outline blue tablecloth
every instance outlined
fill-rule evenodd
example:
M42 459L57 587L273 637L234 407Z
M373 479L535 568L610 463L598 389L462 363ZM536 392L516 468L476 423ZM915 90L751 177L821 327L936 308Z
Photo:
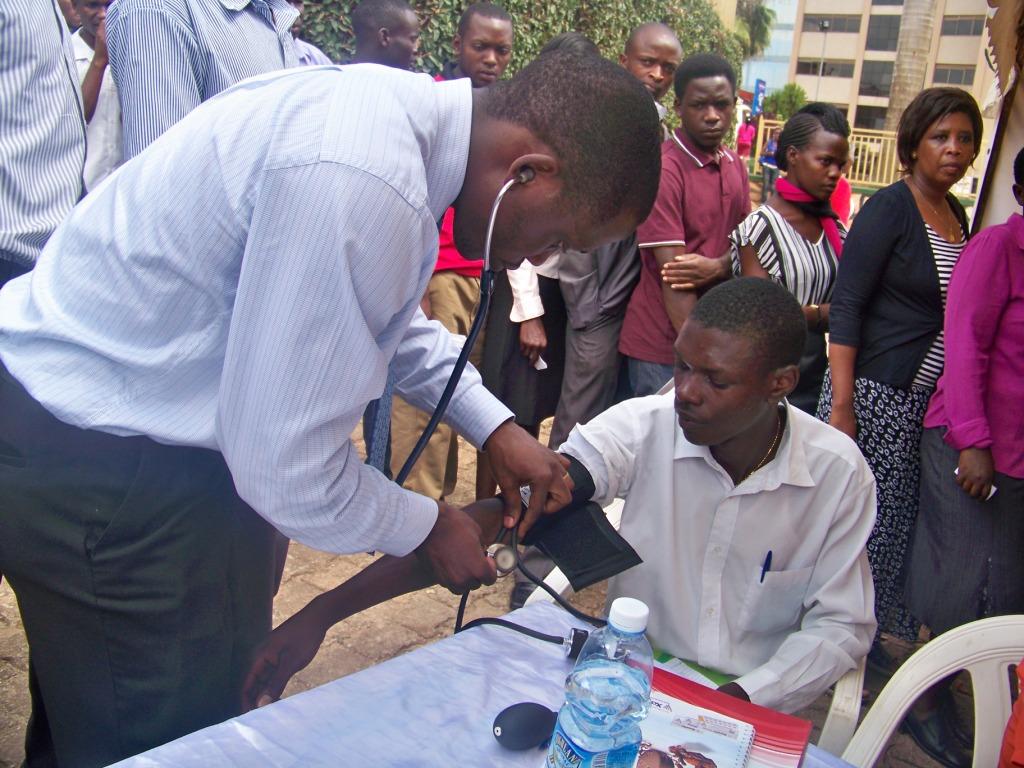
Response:
M545 757L543 751L510 752L501 748L490 733L493 719L503 708L521 701L538 701L556 710L563 702L564 680L572 665L558 647L502 628L490 626L469 630L370 668L182 738L117 764L123 768L238 766L331 766L335 768L390 766L489 766L513 768L541 768ZM537 604L510 614L515 621L550 634L568 634L569 627L582 625L553 604ZM848 764L811 745L804 759L804 768L849 768Z

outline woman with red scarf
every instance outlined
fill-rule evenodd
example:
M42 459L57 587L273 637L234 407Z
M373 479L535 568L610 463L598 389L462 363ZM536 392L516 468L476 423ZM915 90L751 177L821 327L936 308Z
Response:
M775 158L779 169L788 175L776 182L775 191L767 201L740 223L730 236L734 274L772 279L790 291L803 305L808 327L808 340L800 368L800 382L789 398L791 403L809 413L815 412L827 363L825 340L829 319L829 307L845 233L829 203L849 156L848 138L850 131L846 118L835 107L825 104L813 104L787 121L780 135Z

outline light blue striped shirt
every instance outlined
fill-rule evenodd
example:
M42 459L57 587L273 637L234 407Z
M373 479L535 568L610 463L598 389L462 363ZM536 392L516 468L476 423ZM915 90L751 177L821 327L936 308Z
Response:
M31 267L48 238L82 194L82 172L85 155L85 124L71 38L56 0L3 0L0 4L0 259Z
M299 12L286 0L114 0L108 11L106 23L110 65L120 96L124 125L124 159L133 158L166 130L206 100L243 79L299 64L290 29Z
M119 168L86 197L48 243L34 272L12 281L0 292L0 356L9 371L50 411L67 423L121 435L144 434L164 443L201 446L222 451L242 498L287 535L321 549L344 553L376 549L400 556L420 543L434 523L437 503L399 487L362 462L349 438L367 402L380 396L392 358L399 392L420 408L436 404L461 346L457 338L424 317L418 305L437 258L437 221L461 189L468 155L472 102L469 80L435 83L430 77L373 65L295 69L247 80L198 108L137 157ZM468 368L449 410L448 423L478 446L512 414L482 387L478 373Z

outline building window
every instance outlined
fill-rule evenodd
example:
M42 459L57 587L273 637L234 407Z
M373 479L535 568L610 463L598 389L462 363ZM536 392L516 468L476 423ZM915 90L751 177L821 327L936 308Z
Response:
M796 74L801 75L821 76L830 77L853 78L854 62L838 60L799 59L797 63Z
M860 15L804 15L802 28L804 32L815 32L822 31L822 22L828 22L828 33L859 33L861 20Z
M885 125L886 111L886 107L864 106L858 106L856 111L855 120L855 128L871 130L883 130Z
M945 16L942 21L941 34L949 36L980 36L984 28L984 16Z
M891 90L894 62L888 61L863 61L859 90L860 95L865 96L888 97Z
M871 15L869 21L865 50L880 51L895 51L897 47L901 17L897 15Z
M936 65L933 78L933 84L940 85L972 86L974 81L975 67L971 66L960 66Z

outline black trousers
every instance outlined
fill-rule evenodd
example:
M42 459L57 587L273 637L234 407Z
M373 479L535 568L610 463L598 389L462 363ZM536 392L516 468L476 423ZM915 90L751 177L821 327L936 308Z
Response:
M238 714L241 683L252 649L270 629L273 582L273 529L239 498L221 454L203 449L165 446L143 437L121 437L72 427L55 419L0 366L0 569L16 594L28 641L34 682L33 711L27 742L26 764L50 764L50 751L60 766L102 766Z

